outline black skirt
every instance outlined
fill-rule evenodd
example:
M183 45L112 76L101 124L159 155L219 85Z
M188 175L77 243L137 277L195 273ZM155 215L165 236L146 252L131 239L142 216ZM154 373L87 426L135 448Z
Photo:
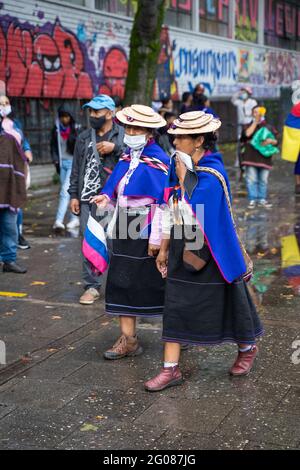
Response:
M195 272L188 271L182 261L184 246L184 241L180 239L174 239L174 230L171 235L167 277L163 323L163 341L208 345L230 342L245 344L254 344L257 337L263 334L263 328L245 282L241 278L230 284L224 280L211 254L207 263L202 270Z
M129 235L128 228L136 216L127 214L126 221L120 224L120 212L122 217L126 211L122 209L119 213L116 223L116 230L113 238L111 242L110 262L107 281L105 298L106 302L106 313L113 315L134 316L149 317L163 314L164 302L165 281L161 276L156 267L155 258L148 256L148 238L142 238L132 239ZM143 218L141 218L141 226L143 226ZM122 227L122 235L121 235L119 227Z

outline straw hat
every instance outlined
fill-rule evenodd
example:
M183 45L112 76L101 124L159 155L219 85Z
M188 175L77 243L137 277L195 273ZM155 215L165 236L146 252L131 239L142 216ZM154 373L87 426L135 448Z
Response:
M169 134L187 134L185 135L194 134L200 134L212 132L216 131L221 125L221 121L210 114L205 113L202 111L192 111L180 115L173 123L173 124L168 131Z
M151 108L147 106L135 104L128 107L126 107L116 113L116 116L119 121L124 124L129 125L148 128L158 128L163 127L167 124L164 118L157 113Z

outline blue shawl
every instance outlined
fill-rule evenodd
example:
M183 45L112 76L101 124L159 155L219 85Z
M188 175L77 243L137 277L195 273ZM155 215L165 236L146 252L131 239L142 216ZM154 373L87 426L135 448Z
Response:
M185 199L196 217L198 204L204 204L204 222L203 227L200 221L196 219L203 234L213 257L222 275L226 282L231 283L245 273L247 269L230 213L223 188L216 176L202 171L195 171L197 176L192 192L185 191ZM229 182L220 153L208 153L199 161L199 166L205 166L216 170L224 176L230 195L230 187ZM165 202L171 196L175 185L178 185L178 179L176 175L174 158L172 161L169 174L168 186L165 192Z
M140 160L141 160L124 189L124 196L137 197L150 197L154 199L156 204L162 204L164 201L164 190L169 169L170 159L162 149L162 148L153 141L144 147ZM102 190L101 193L107 195L112 199L117 199L117 188L120 181L128 171L130 163L130 159L129 148L120 159Z

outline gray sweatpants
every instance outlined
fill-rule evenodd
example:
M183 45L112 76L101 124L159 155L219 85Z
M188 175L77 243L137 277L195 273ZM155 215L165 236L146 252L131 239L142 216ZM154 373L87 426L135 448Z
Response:
M89 263L83 256L83 267L82 276L85 290L92 287L99 290L102 284L102 276L96 276L92 271ZM80 233L83 238L84 233L87 223L90 212L90 208L89 204L81 203L80 222Z

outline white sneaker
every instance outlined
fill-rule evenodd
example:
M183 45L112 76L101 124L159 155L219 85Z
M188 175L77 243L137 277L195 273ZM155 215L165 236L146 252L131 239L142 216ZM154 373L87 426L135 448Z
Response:
M79 227L80 223L79 218L73 219L66 225L66 228L71 230L76 228Z
M274 206L266 200L264 199L261 200L259 200L258 205L261 207L263 207L267 209L270 209Z
M248 205L248 209L254 209L256 206L256 202L255 200L251 200Z
M65 229L65 225L61 222L56 220L53 226L53 229L60 229L64 230Z
M79 303L85 305L90 305L100 298L100 294L98 290L94 288L88 288L82 295L80 298Z

